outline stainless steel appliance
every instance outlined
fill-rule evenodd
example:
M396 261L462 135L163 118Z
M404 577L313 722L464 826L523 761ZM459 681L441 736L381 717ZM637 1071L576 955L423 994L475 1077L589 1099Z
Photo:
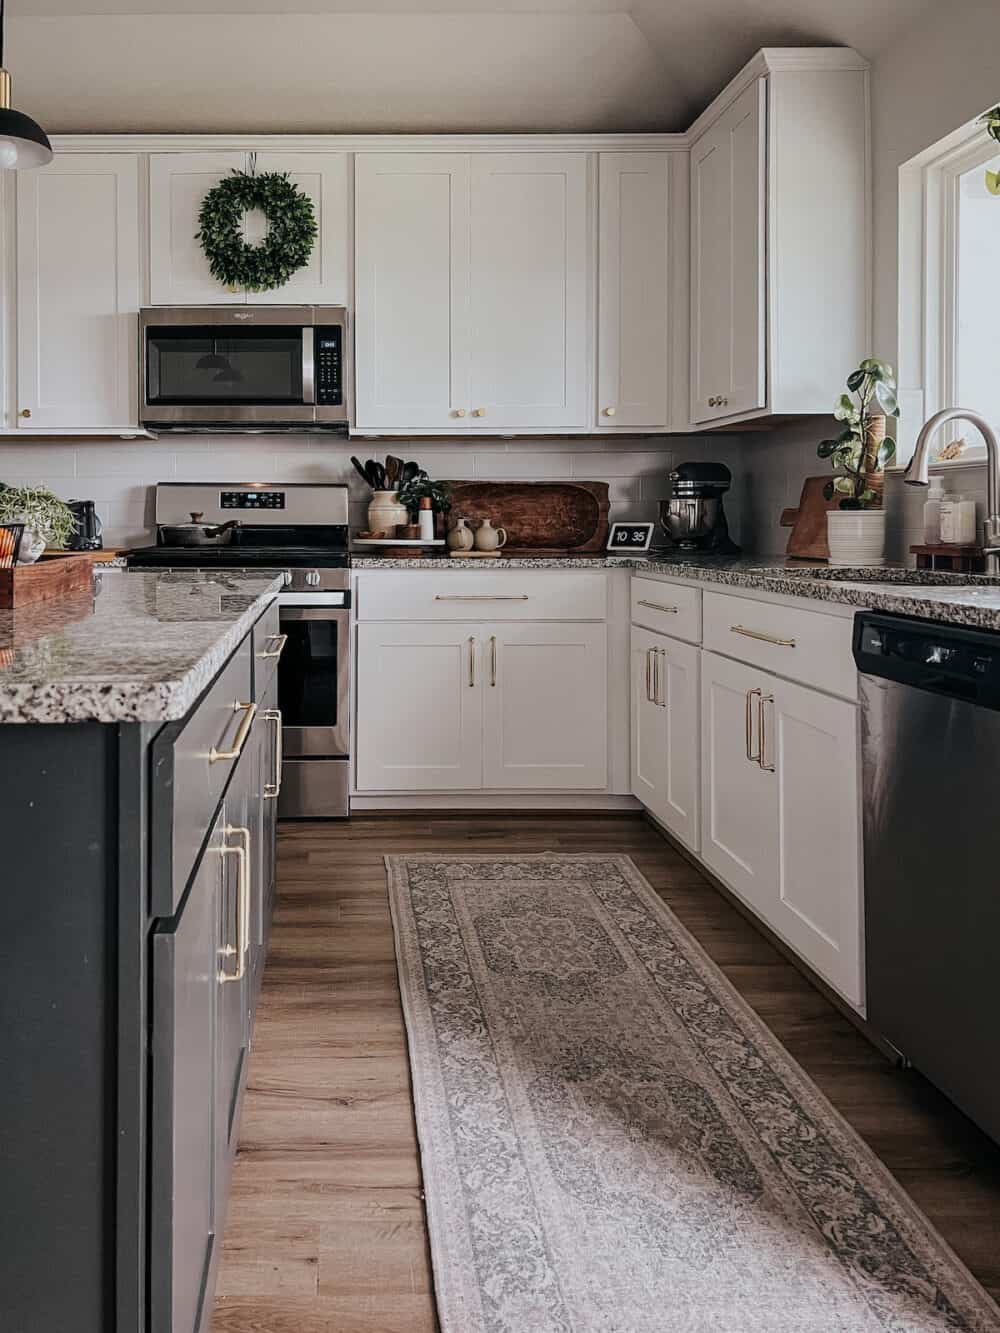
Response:
M902 617L860 613L855 619L854 652L861 679L868 1018L875 1028L992 1137L1000 1142L1000 1065L997 1061L996 1011L1000 997L1000 899L995 884L1000 857L1000 826L993 806L1000 786L1000 635Z
M731 486L731 474L725 465L709 462L687 462L679 465L669 476L671 491L670 498L659 502L659 517L661 527L669 539L670 546L685 551L696 551L730 555L738 554L740 549L730 537L722 498Z
M218 306L145 308L140 313L140 416L143 425L158 430L290 430L329 429L348 422L349 348L347 311L341 307Z
M74 516L75 526L74 532L68 543L68 549L79 551L103 549L102 522L96 512L94 500L69 500L68 505Z
M129 569L170 568L273 568L284 572L285 590L278 596L282 652L278 672L279 707L282 714L282 784L277 808L280 817L343 818L349 814L350 762L350 597L347 487L339 484L220 483L160 483L156 489L157 545L130 551L127 560ZM226 545L171 545L162 536L195 512L210 525L221 526L238 515L240 520Z

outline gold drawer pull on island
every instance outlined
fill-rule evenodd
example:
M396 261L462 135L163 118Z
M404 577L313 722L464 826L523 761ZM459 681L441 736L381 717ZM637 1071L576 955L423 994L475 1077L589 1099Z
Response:
M244 715L241 721L235 737L232 748L228 750L219 750L213 746L209 752L208 759L210 764L223 760L234 760L238 759L244 747L258 710L258 704L254 702L244 704L238 702L233 705L233 713L242 711Z

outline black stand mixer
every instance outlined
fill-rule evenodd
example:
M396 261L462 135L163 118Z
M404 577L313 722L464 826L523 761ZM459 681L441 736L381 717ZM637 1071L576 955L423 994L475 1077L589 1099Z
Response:
M725 465L709 462L686 462L679 465L669 476L671 488L670 498L659 502L659 522L670 541L664 549L682 552L726 556L739 555L740 547L730 538L722 498L731 486L731 473Z

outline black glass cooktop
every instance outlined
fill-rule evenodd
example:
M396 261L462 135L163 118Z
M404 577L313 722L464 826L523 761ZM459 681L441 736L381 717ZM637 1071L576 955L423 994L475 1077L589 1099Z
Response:
M338 526L288 527L247 525L237 529L228 545L174 546L161 543L128 551L127 562L129 567L285 568L342 568L349 564L347 527Z

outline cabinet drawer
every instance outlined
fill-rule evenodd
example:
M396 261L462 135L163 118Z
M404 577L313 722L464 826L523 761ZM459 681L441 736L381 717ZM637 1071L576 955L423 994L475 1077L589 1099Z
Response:
M607 591L605 574L573 571L542 572L511 570L488 572L414 572L359 574L357 589L357 614L359 621L392 621L605 620L607 612Z
M703 646L707 649L763 668L780 675L852 700L857 698L857 674L852 652L852 620L807 610L706 591L703 604L704 630Z
M249 743L251 718L252 635L248 635L178 732L168 727L154 743L153 762L151 911L156 916L171 916L175 913L226 786L240 756L226 757Z
M284 642L280 629L278 601L274 599L252 629L253 661L254 666L253 677L254 699L259 703L276 673Z
M702 633L702 594L700 589L675 583L669 583L633 575L630 586L631 623L695 643L701 642Z

